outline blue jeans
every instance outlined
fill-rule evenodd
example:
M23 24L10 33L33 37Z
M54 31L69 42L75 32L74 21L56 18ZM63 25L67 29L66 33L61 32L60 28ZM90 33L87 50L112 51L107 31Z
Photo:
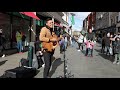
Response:
M116 61L120 62L120 53L116 54L115 55L115 62L118 62Z
M86 50L85 56L89 55L87 56L93 56L93 49L87 48L86 49Z
M22 41L18 41L17 44L18 51L21 52L22 50Z
M110 56L109 48L110 50L110 46L106 46L107 52L106 50L106 55L109 54Z
M75 43L75 41L72 41L72 47L74 47Z
M64 42L65 48L66 50L67 48L67 42Z

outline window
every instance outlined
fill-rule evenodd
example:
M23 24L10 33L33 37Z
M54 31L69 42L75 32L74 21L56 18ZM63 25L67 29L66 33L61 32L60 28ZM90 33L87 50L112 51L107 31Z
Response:
M28 46L30 36L29 38L29 30L28 32L29 29L30 21L23 18L18 17L14 16L13 17L13 22L12 35L12 40L13 48L16 48L16 43L17 45L16 41L16 37L15 37L17 29L18 30L22 30L20 31L26 35L25 46Z
M6 43L5 44L5 49L10 49L11 47L11 39L10 26L10 16L6 14L0 12L0 29L4 30L3 31L3 33L5 36Z

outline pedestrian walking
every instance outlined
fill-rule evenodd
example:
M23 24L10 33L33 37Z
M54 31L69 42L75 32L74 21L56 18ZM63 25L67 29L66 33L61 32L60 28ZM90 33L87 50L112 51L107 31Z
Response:
M65 42L64 41L65 49L67 49L68 45L68 38L65 34L64 38Z
M79 46L78 51L84 50L83 49L83 45L84 37L80 32L78 40L78 48ZM81 50L80 48L81 46Z
M115 59L113 63L114 64L120 64L120 37L116 37L115 42L114 52L115 54Z

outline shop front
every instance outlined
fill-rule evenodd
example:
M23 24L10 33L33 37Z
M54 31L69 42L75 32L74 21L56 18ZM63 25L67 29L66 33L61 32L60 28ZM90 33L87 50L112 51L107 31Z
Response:
M4 13L0 12L0 29L4 30L3 31L3 35L4 33L6 41L5 48L6 49L11 49L16 48L16 31L19 30L23 33L21 34L25 34L26 35L25 46L29 46L28 45L30 41L30 31L28 30L30 25L30 22L32 26L31 18L27 16L23 15L18 12L8 12Z

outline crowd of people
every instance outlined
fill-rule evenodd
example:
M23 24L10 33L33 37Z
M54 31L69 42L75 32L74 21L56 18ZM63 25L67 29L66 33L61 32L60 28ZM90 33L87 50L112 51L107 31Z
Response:
M116 33L118 34L113 34L109 33L105 34L104 35L102 38L102 44L101 53L104 53L109 56L115 56L115 60L114 60L113 64L120 64L120 32Z
M94 46L96 42L95 38L95 34L93 33L91 29L89 29L89 32L85 35L84 36L81 32L79 35L78 39L76 40L74 35L73 37L71 36L67 33L66 32L59 35L61 37L53 37L53 22L51 18L48 18L46 21L46 26L44 27L40 30L39 41L41 42L39 47L41 48L40 51L41 51L40 54L43 55L44 59L44 64L45 64L43 76L45 77L43 78L49 78L49 73L51 66L52 62L52 58L54 54L55 50L55 49L58 45L59 44L60 48L60 52L61 54L71 45L73 48L77 42L78 45L78 51L83 51L85 45L86 49L85 52L85 56L92 57L93 57ZM101 46L102 44L101 53L105 53L107 55L113 55L115 56L115 60L114 60L113 64L120 64L120 33L116 34L112 34L109 33L105 34L104 35L102 38L102 41ZM18 50L18 53L23 53L21 52L25 50L25 42L26 36L21 30L17 30L16 33L16 41L17 45L16 46ZM2 28L0 31L0 45L1 51L3 54L4 55L1 57L5 57L5 53L3 52L5 49L4 45L6 40L4 34L2 32ZM58 43L56 43L57 41ZM64 30L64 27L63 28Z

